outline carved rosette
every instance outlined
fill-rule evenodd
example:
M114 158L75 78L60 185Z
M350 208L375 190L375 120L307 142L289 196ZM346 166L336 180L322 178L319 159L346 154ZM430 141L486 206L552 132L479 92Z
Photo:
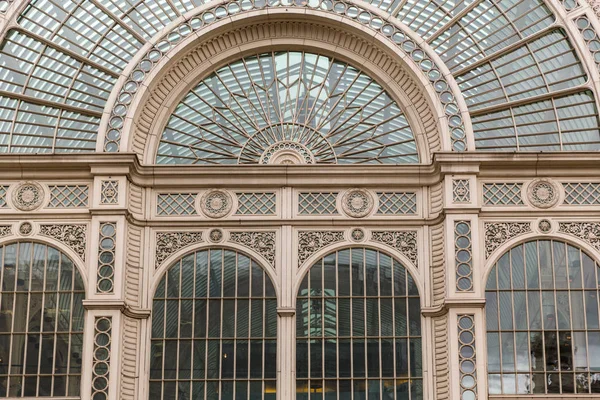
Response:
M559 231L576 237L588 243L596 249L600 251L600 222L584 222L564 223L560 222L559 225Z
M275 265L275 231L260 231L258 232L231 232L229 235L229 241L235 243L240 244L253 250L260 254L262 256L273 266Z
M214 243L217 243L222 241L224 236L222 230L218 229L214 229L209 232L209 240Z
M527 196L529 201L534 207L541 208L549 208L555 205L559 198L559 189L553 182L547 179L538 179L530 183L527 190Z
M343 241L344 239L344 231L303 231L298 233L298 267L302 266L308 258L321 249L332 244Z
M374 204L373 196L367 190L361 189L353 189L348 191L343 195L341 205L345 214L351 217L360 218L367 216L372 212Z
M19 225L19 234L23 236L28 236L32 234L33 230L33 225L29 222L24 222Z
M532 231L530 222L514 222L512 223L484 223L485 239L485 249L486 259L499 247L510 239Z
M87 226L82 224L46 224L40 226L39 234L45 236L50 237L65 244L73 250L84 262L85 260L87 232Z
M371 240L385 244L395 249L407 257L414 266L418 267L417 231L373 231L371 235Z
M226 216L231 210L233 206L233 198L229 193L223 190L209 190L200 198L200 207L205 216L213 218L220 218Z
M366 235L364 230L360 228L355 228L351 230L350 235L351 239L356 242L360 242L364 240L366 236Z
M15 208L22 211L31 211L40 207L44 198L44 191L40 183L28 181L19 183L14 189L12 193L12 202Z
M546 219L543 219L538 222L538 230L542 233L546 234L551 232L552 230L552 224L550 220Z
M172 254L184 247L203 241L202 232L158 232L156 235L156 248L155 267L157 268Z

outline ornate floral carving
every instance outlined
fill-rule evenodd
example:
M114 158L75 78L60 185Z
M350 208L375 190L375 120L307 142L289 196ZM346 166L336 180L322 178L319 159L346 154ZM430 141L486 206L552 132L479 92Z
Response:
M203 195L200 201L200 206L203 213L207 216L213 218L220 218L226 215L231 211L233 202L231 195L227 192L222 190L210 190Z
M231 232L229 236L229 241L243 245L254 250L264 257L271 265L275 265L275 232L271 231L267 232L263 231L257 232Z
M513 223L484 223L485 237L485 248L486 260L493 252L493 251L504 243L513 238L532 231L530 222L515 222Z
M19 183L12 193L12 201L14 206L21 211L30 211L39 208L44 198L44 191L41 185L36 182L28 182Z
M12 234L12 226L10 225L1 225L0 228L0 237L3 237L8 236Z
M538 228L541 233L548 233L552 230L552 226L551 222L547 219L543 219L538 222Z
M356 228L352 230L350 234L352 240L356 242L360 242L364 240L365 236L365 231L359 228Z
M415 267L418 267L417 240L417 231L374 231L371 235L371 240L385 244L399 251L408 258Z
M583 240L591 245L596 249L600 251L600 222L572 222L574 223L561 222L559 225L559 231L579 238Z
M40 235L51 237L69 246L74 252L78 254L81 259L85 261L87 230L87 226L83 224L46 224L40 226Z
M342 210L349 216L356 218L364 217L372 211L374 202L372 195L368 191L361 189L352 189L344 194L342 200Z
M559 191L556 185L548 179L539 179L530 183L527 190L529 200L532 205L538 208L550 208L557 203L559 195Z
M33 227L31 223L29 222L24 222L20 224L19 229L19 233L24 236L27 236L31 234L33 230Z
M340 242L344 240L344 231L303 231L298 233L298 267L302 266L307 259L313 254L325 247L334 243Z
M223 238L223 234L222 230L218 229L214 229L210 231L209 236L209 240L214 243L216 243L220 242Z
M157 268L172 254L182 248L192 244L198 243L203 241L203 236L202 232L158 232L156 235L156 248L155 267Z

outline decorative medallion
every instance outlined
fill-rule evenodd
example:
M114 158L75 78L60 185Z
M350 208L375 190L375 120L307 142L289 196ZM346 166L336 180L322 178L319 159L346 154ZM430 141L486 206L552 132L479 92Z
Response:
M564 223L560 222L559 225L559 232L561 232L572 235L581 239L593 246L595 249L600 251L600 223L596 222L582 222Z
M155 267L158 268L163 262L166 259L172 254L182 248L192 244L198 243L203 241L202 236L202 232L158 232L156 235L156 248Z
M418 268L417 241L417 231L373 231L371 234L371 240L385 244L397 250L407 257L414 266Z
M31 234L33 230L33 227L31 223L29 222L24 222L20 224L19 229L19 233L23 236L27 236Z
M528 198L530 203L537 208L550 208L557 203L559 195L559 190L549 179L538 179L530 183L528 187Z
M13 205L18 209L22 211L30 211L39 208L44 198L44 191L41 185L36 182L20 182L13 191L12 196Z
M50 224L46 225L40 225L40 235L51 237L69 246L74 252L78 254L81 259L85 262L86 244L86 239L87 225L79 224Z
M307 147L299 143L287 141L277 142L266 149L260 160L260 164L313 164L315 163L313 155Z
M332 244L343 241L344 239L344 231L304 231L298 233L299 240L298 241L298 267L302 266L309 257L321 249Z
M356 242L360 242L364 240L365 236L365 231L359 228L356 228L352 230L350 235L352 240Z
M262 231L258 232L231 232L229 236L229 241L243 245L255 251L265 258L271 265L275 265L275 232L271 231L269 232Z
M222 241L223 237L223 232L219 229L214 229L210 231L209 236L209 240L214 243L217 243Z
M200 201L200 206L203 213L207 216L213 218L220 218L228 214L231 210L233 201L231 196L228 192L221 190L210 190L203 195Z
M505 223L484 223L485 239L485 251L486 259L500 246L509 240L520 235L531 232L531 223L527 222L514 222L512 223L509 222Z
M366 216L372 212L374 201L372 195L367 190L361 189L353 189L348 191L343 195L342 202L342 209L349 217L360 218Z
M552 226L551 222L547 219L543 219L538 222L538 228L541 233L548 233L552 230Z

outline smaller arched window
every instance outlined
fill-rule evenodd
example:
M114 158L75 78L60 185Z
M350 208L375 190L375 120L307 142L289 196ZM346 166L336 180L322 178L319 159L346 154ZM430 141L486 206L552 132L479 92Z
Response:
M385 253L365 248L350 248L331 253L315 263L302 281L297 298L297 335L296 350L297 372L297 400L322 399L342 400L349 399L380 399L419 400L423 399L420 301L417 286L409 272L402 264Z
M276 363L277 303L274 287L268 275L256 262L243 254L228 249L212 249L198 251L184 257L169 269L159 283L155 293L152 311L152 332L149 400L235 399L244 400L256 399L274 400L276 395Z
M31 242L20 242L0 246L1 271L0 276L0 397L41 397L46 396L61 397L68 396L79 397L80 389L84 319L83 301L85 293L82 277L70 258L53 247Z
M491 270L486 287L486 309L489 394L547 394L600 393L600 363L599 274L598 265L589 255L577 248L562 241L550 240L536 240L515 246L501 257Z

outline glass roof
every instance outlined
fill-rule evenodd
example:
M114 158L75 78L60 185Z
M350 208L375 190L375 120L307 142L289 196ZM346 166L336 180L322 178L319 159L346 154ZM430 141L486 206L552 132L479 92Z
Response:
M566 32L555 25L555 17L543 0L371 0L372 4L396 17L423 38L448 66L462 91L471 115L477 148L483 150L512 151L600 150L600 133L595 95L585 83L590 80ZM5 35L0 50L0 152L65 152L94 151L101 117L110 93L123 70L148 41L171 22L206 2L201 0L32 0L17 18L17 24ZM243 125L251 131L227 134L242 142L228 143L219 154L193 153L191 145L199 127L180 121L184 107L194 106L190 92L171 120L157 158L160 163L230 162L240 156L240 162L259 162L258 151L273 143L268 140L260 145L246 139L262 129L261 136L285 137L293 141L295 135L311 136L300 132L290 104L272 106L273 112L282 106L290 112L279 119L280 125L268 132L258 123ZM397 112L392 120L383 122L388 117L372 116L366 124L377 125L369 134L352 128L352 135L361 138L370 135L378 140L361 142L359 153L332 132L340 120L324 122L322 116L312 116L314 124L322 123L322 137L331 136L329 156L319 153L318 162L334 162L334 155L344 154L337 162L417 162L416 147L399 106L384 101L380 98L364 109L362 119L378 105L386 105L387 113ZM577 12L581 4L570 0L565 10ZM389 143L379 136L385 129L394 132ZM223 125L232 124L235 112L229 109ZM210 79L226 79L221 70ZM248 82L257 81L250 70L247 75ZM378 91L373 89L367 94L375 99ZM222 105L203 105L215 111ZM240 150L247 141L250 145L245 153ZM223 101L222 94L213 96L215 101ZM208 89L213 83L204 81Z
M294 148L302 154L306 163L403 163L418 162L414 137L402 110L375 80L347 64L321 55L297 52L277 52L248 57L223 67L199 83L176 108L162 136L157 157L157 163L268 163L277 150Z

